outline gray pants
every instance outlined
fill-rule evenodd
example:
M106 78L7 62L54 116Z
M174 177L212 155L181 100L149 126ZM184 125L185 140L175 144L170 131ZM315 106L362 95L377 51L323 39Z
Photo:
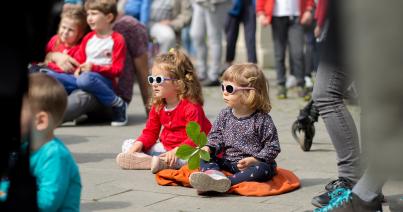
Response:
M112 116L112 112L111 108L108 108L104 106L92 95L88 93L81 90L75 90L68 96L68 100L66 110L64 116L63 122L72 121L76 119L82 115L86 114L92 117L92 119L103 121L110 121Z
M337 164L339 177L344 177L356 182L360 176L360 150L357 129L353 119L346 107L343 100L344 94L349 83L346 72L340 68L322 62L319 66L317 73L317 82L314 87L313 97L314 103L323 119L337 154Z
M278 85L285 85L286 81L286 75L285 58L287 45L288 45L290 54L290 73L296 77L298 86L305 86L304 75L304 55L303 51L304 47L304 32L303 28L299 23L299 18L296 16L292 18L288 17L273 17L272 22L272 34L274 46L275 61L275 65L277 76L277 81Z
M355 39L349 46L347 58L351 59L352 70L356 70L360 80L361 91L360 95L363 113L361 124L363 138L362 142L368 159L368 167L364 175L357 183L353 190L362 200L370 201L380 193L384 182L390 177L399 176L402 180L403 172L403 123L402 119L403 109L403 48L400 40L403 36L403 28L397 27L403 18L403 13L399 12L403 6L403 1L391 1L386 4L373 0L359 0L357 1L349 1L348 11L355 16L345 15L353 20L362 20L348 22L346 34Z
M203 80L207 78L213 81L218 80L218 77L221 72L222 46L222 36L224 32L225 19L226 19L228 10L230 6L230 2L216 4L214 10L200 5L196 3L193 4L193 15L191 25L190 34L196 53L197 61L196 65L199 79ZM208 56L208 50L211 52L211 65L209 68L207 64ZM207 48L206 42L208 42L208 49Z
M157 23L153 23L150 30L150 36L155 37L157 41L160 46L160 52L162 53L166 53L168 52L170 48L174 48L176 44L176 37L175 32L172 27L163 24Z

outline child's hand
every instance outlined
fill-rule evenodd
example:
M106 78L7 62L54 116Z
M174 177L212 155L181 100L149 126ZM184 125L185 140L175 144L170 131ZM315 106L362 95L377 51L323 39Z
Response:
M265 16L262 12L261 14L258 14L258 19L259 21L262 25L264 27L270 24L269 20L266 15Z
M81 64L79 67L79 69L83 72L87 71L91 71L92 67L92 64L90 63L83 63L85 64Z
M135 141L133 145L127 152L128 153L130 153L141 152L143 148L143 143L139 141Z
M81 70L80 69L76 69L74 72L74 75L77 79L81 73Z
M246 169L250 166L252 166L258 164L259 162L256 158L252 157L248 157L243 159L238 162L237 166L240 171L242 171Z
M175 148L165 153L160 155L160 157L165 157L165 159L168 165L171 166L172 166L177 162L178 158L176 155L176 150L177 152L178 147Z
M211 153L211 151L209 147L207 146L205 146L201 148L202 150L207 151L210 155Z

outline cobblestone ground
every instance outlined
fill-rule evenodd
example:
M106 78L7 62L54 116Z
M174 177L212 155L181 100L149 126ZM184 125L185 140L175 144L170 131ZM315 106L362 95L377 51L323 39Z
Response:
M105 124L73 126L67 123L56 131L57 135L63 139L73 153L80 168L83 186L81 211L225 211L305 211L314 209L310 202L312 197L322 192L325 184L336 177L336 169L335 152L321 119L315 126L316 134L312 148L310 152L303 152L291 136L291 125L296 119L298 111L307 103L297 97L295 92L291 90L287 100L275 100L275 87L271 85L270 90L273 107L271 114L278 129L282 151L277 159L279 166L293 171L300 178L302 185L300 189L283 195L267 197L244 197L233 195L229 195L209 197L202 197L197 195L194 189L179 187L165 187L157 185L154 176L148 171L128 171L122 170L115 164L115 157L121 150L122 141L127 138L135 138L140 134L146 120L139 92L136 85L133 101L129 109L129 122L128 126L117 128L111 127ZM212 122L224 104L221 98L221 90L217 87L204 88L205 102L205 110L208 117ZM403 182L389 182L384 189L386 197L392 197L403 193ZM358 121L359 107L349 106L356 121ZM266 75L274 86L274 71L265 71ZM387 212L387 204L384 207Z

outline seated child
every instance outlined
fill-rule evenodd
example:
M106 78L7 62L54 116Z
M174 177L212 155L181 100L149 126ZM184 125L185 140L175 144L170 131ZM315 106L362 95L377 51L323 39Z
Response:
M191 185L196 188L199 194L207 191L226 192L233 185L246 181L258 181L260 182L269 180L275 175L276 165L275 159L280 151L280 147L276 128L271 117L268 113L271 108L268 92L268 86L263 72L254 64L238 64L230 67L225 71L222 77L222 86L223 98L228 107L222 110L219 114L208 137L208 143L203 149L209 152L212 159L208 162L201 160L200 168L202 172L195 172L190 175L189 180ZM234 174L228 178L218 170L225 170ZM222 157L217 157L218 153L223 153Z
M50 75L55 78L64 85L66 90L69 95L75 87L68 86L69 84L67 83L69 78L65 75L72 75L79 64L73 57L79 49L79 45L82 38L87 31L88 26L86 22L86 14L81 6L73 6L75 7L70 7L64 10L61 15L61 20L59 26L58 33L51 38L46 47L47 56L44 63L37 64L40 66L34 66L33 65L34 69L30 69L31 72L38 72L36 71L44 72ZM56 63L53 62L53 57L55 57L57 53L63 54L69 58L63 67L59 67Z
M116 159L119 166L124 169L151 169L153 174L163 169L170 168L179 169L185 162L178 159L175 154L180 144L196 145L187 137L186 130L186 124L191 121L197 122L201 126L201 130L207 134L210 130L211 124L205 115L202 107L203 101L201 85L196 76L196 72L189 58L183 52L176 50L172 50L168 53L159 55L155 60L152 70L152 75L148 77L148 81L153 90L153 96L152 107L145 128L140 136L135 140L126 140L123 145L122 150L123 152L118 155ZM160 142L156 142L159 138Z
M29 76L29 88L28 95L24 97L21 118L21 131L23 137L28 137L30 132L32 140L30 144L31 149L30 164L30 169L32 173L36 178L38 191L37 196L38 206L40 211L79 211L80 207L81 181L78 167L71 154L63 142L54 135L54 130L61 122L66 105L67 99L67 95L64 89L56 80L51 77L41 73L35 73Z
M87 0L85 3L85 9L87 13L87 22L93 31L89 33L83 38L79 48L74 55L74 59L80 64L74 72L74 75L69 74L63 75L63 84L67 91L70 92L79 89L94 95L101 104L112 109L113 114L111 126L122 126L127 124L128 119L126 111L127 103L120 97L116 95L115 90L117 87L117 83L125 63L126 53L126 47L124 39L122 35L112 30L112 24L117 15L116 0Z

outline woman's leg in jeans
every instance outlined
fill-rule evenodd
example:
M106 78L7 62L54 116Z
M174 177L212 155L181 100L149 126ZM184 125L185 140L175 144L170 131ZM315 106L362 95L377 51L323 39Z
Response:
M192 20L190 28L190 34L193 44L194 49L195 47L196 59L197 73L199 80L205 80L207 77L207 56L206 33L206 26L205 15L206 17L205 11L202 6L196 3L193 3L193 13Z
M320 115L323 119L337 154L337 164L339 177L343 177L355 182L360 178L360 152L357 129L353 119L346 107L343 100L344 93L348 85L347 73L340 68L325 63L321 63L318 70L317 77L317 82L314 87L313 99L315 105L319 111Z

